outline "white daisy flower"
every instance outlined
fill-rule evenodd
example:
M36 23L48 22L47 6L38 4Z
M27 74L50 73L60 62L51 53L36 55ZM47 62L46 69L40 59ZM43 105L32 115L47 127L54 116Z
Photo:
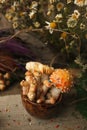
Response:
M76 4L78 6L82 7L87 5L87 0L74 0L74 4Z
M6 2L6 0L0 0L0 4L1 2L2 4Z
M70 17L67 22L67 26L70 28L72 28L76 27L76 26L78 22L77 20L72 18L73 17Z
M80 25L80 29L83 30L85 29L85 24L81 23Z
M49 0L49 1L51 4L56 2L58 0Z
M87 19L87 13L85 13L84 17Z
M58 14L55 16L56 22L61 23L62 21L62 19L63 17L61 13L59 14Z
M58 26L57 25L55 22L50 22L46 21L45 23L48 25L44 27L48 30L49 30L50 34L52 34L54 29Z
M18 7L20 5L19 2L14 1L14 2L13 6Z
M33 19L36 13L36 10L32 10L29 14L30 19Z
M64 5L62 2L59 2L56 6L57 10L60 11L63 9Z
M67 0L67 4L70 4L72 1L73 0Z
M16 29L17 29L19 25L17 21L16 21L14 22L13 23L13 28Z
M79 11L78 10L74 10L74 14L73 12L72 17L74 19L78 19L80 15Z
M35 27L38 28L40 27L40 24L37 20L34 24Z
M10 23L12 21L13 17L10 13L6 13L5 18L6 16L6 18Z
M38 5L38 2L34 1L33 1L30 7L30 9L36 9Z
M18 17L16 16L14 17L13 17L12 21L18 21Z
M80 14L78 10L74 10L74 14L78 15L76 16L79 17L80 15Z

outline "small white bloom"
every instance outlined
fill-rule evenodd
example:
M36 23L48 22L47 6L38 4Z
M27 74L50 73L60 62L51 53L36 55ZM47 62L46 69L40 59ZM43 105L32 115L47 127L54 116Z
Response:
M74 19L71 17L70 17L67 22L67 26L70 28L73 28L77 25L78 21Z
M14 2L13 6L16 7L18 7L20 5L19 2L14 1Z
M18 21L18 17L16 16L14 17L13 17L12 21Z
M36 10L32 10L29 14L30 19L33 19L36 13Z
M61 21L62 23L62 19L63 17L61 13L59 14L58 14L55 16L56 22L60 23Z
M1 2L2 4L6 2L6 0L0 0L0 4Z
M85 37L87 40L87 34L86 32Z
M78 19L80 15L79 11L78 10L74 10L74 14L73 12L72 17L74 19Z
M47 16L50 16L51 15L51 11L48 11L47 14Z
M34 1L33 1L30 7L30 9L36 9L38 5L38 2Z
M48 11L54 11L55 10L55 6L52 4L50 5L48 5Z
M84 17L87 19L87 13L85 13Z
M56 2L58 0L49 0L49 1L51 4Z
M20 16L26 16L27 14L27 12L20 12Z
M48 16L52 14L51 13L55 10L55 6L52 4L50 5L49 3L48 8L47 14Z
M78 17L76 18L79 18L80 14L78 10L74 10L74 14Z
M85 8L86 10L87 12L87 7Z
M80 29L83 30L85 29L85 24L81 23L80 25Z
M10 22L12 22L13 17L10 13L6 13L5 18L6 16L6 19Z
M11 7L12 12L13 11L17 10L16 9L16 8L13 4Z
M38 28L40 27L40 24L37 20L34 24L35 27Z
M25 0L20 0L20 3L23 3L24 1Z
M71 0L67 0L67 4L71 3L73 1Z
M87 5L87 0L85 0L84 5Z
M16 21L14 22L13 23L13 28L16 29L17 29L19 25L17 21Z
M82 7L87 5L87 0L74 0L74 4L76 4L78 6Z

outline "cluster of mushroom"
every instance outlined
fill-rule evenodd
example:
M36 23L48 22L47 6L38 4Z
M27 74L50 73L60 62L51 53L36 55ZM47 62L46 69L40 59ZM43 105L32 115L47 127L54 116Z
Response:
M11 74L8 72L4 73L6 74L0 73L0 90L4 90L6 87L10 85Z
M30 101L37 103L44 103L51 104L55 104L59 97L61 93L66 92L68 92L72 86L73 84L73 78L69 71L65 69L55 69L52 67L47 66L49 65L44 65L38 62L29 62L27 63L26 64L26 70L27 70L25 74L25 79L20 82L20 84L22 87L23 95L26 95Z

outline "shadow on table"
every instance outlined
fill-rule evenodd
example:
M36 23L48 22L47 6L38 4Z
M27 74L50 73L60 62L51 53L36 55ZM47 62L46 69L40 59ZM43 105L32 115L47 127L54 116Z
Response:
M11 95L21 94L20 93L21 88L19 83L17 82L16 82L14 83L8 87L3 91L0 92L0 96Z

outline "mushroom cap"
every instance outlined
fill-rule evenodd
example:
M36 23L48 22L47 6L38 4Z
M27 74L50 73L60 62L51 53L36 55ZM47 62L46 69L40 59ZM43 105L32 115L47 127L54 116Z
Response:
M57 69L51 74L50 79L50 80L57 88L61 89L62 94L64 92L65 92L69 91L73 84L73 78L70 72L66 69Z

